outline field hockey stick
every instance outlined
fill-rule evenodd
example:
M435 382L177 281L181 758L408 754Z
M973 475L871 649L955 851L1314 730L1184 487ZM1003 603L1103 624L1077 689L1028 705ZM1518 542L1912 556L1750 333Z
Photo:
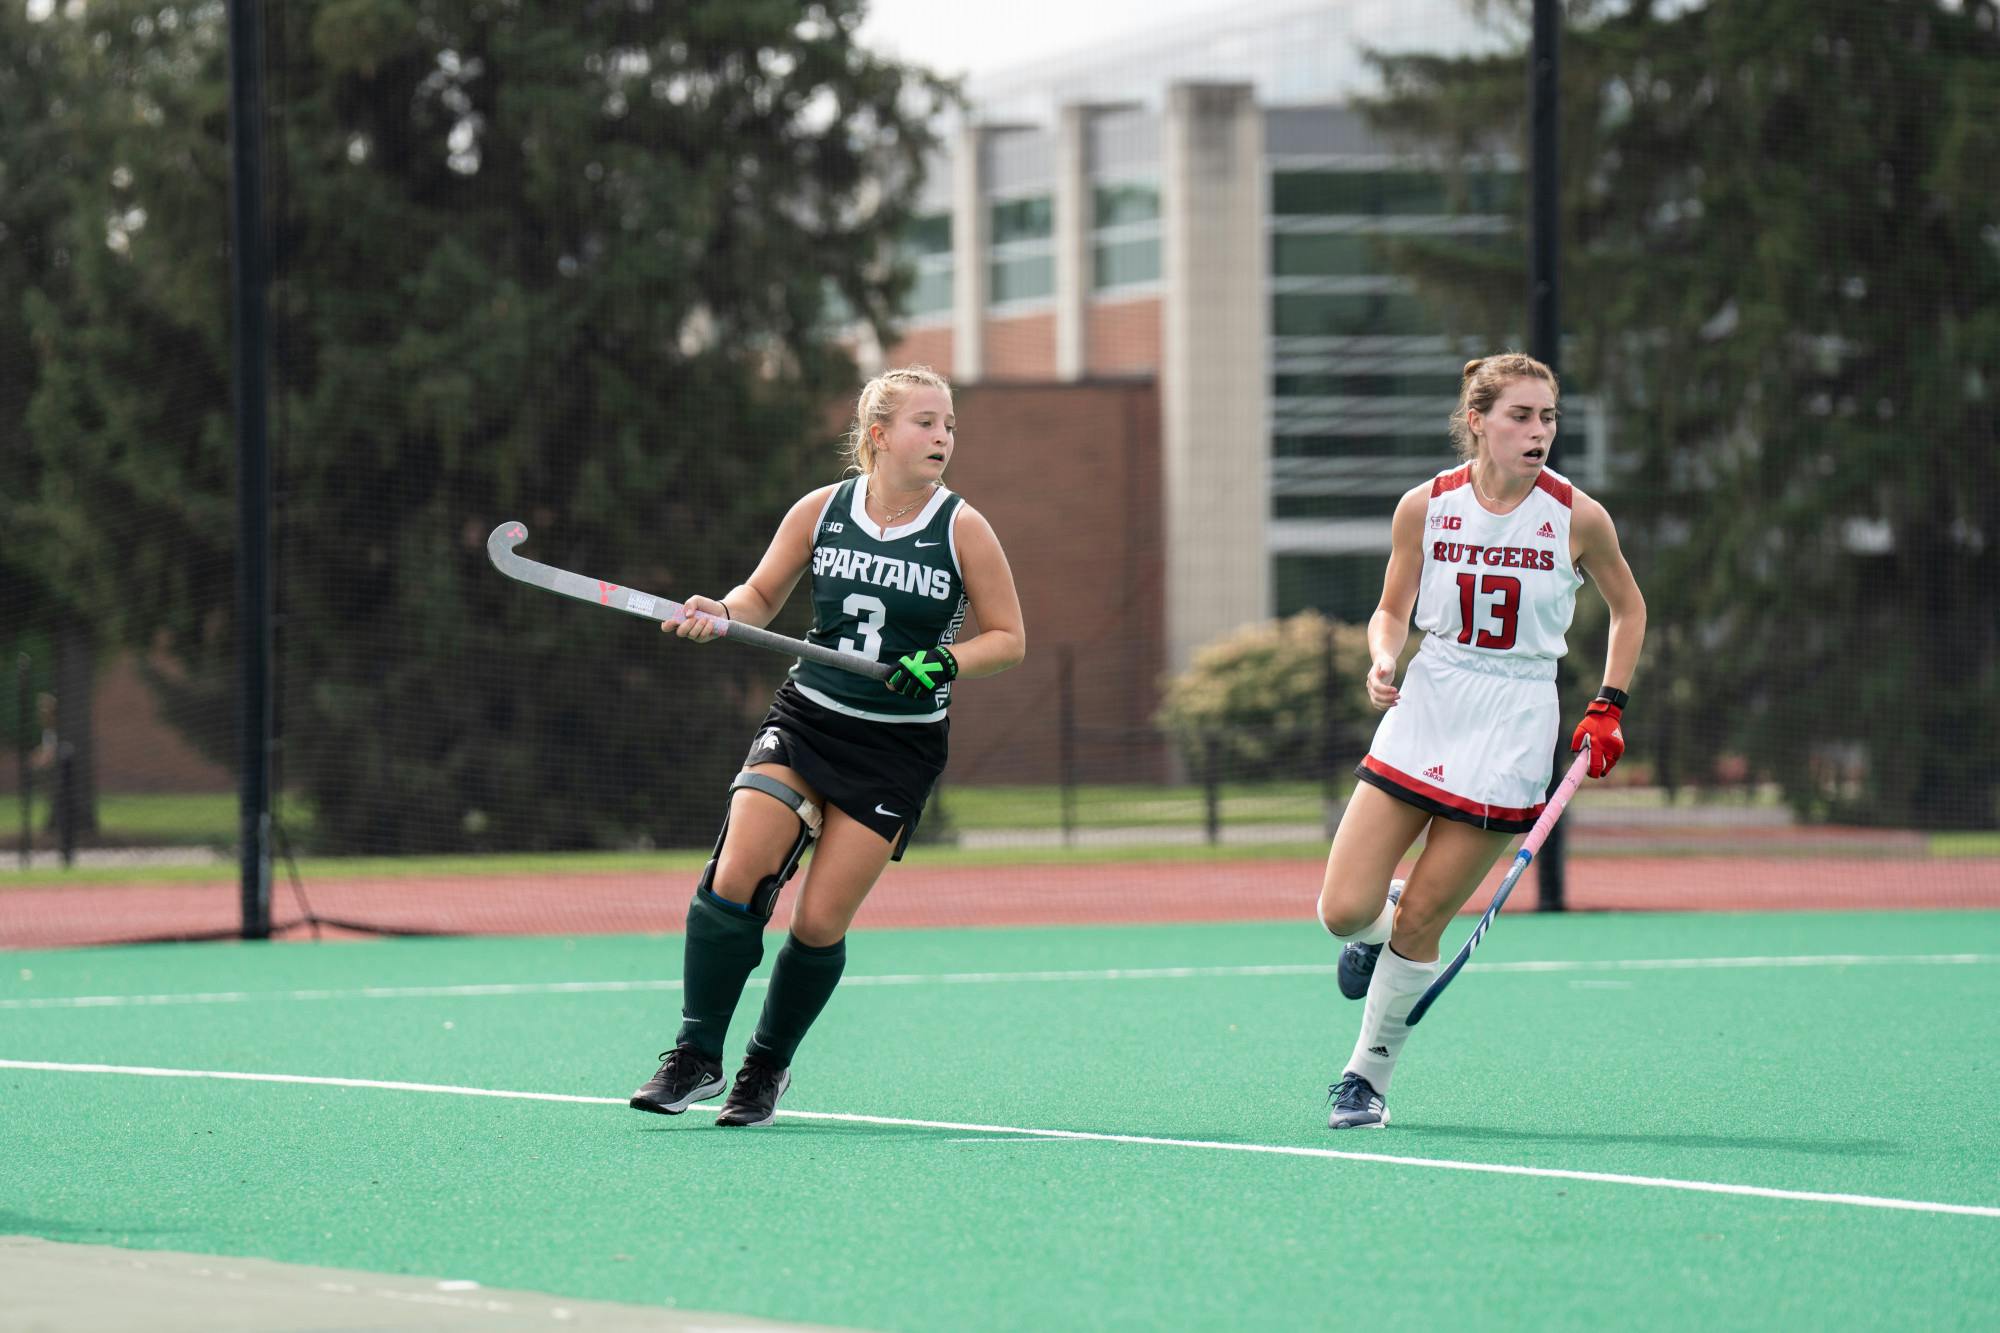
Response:
M1493 923L1521 874L1538 851L1587 773L1591 745L1587 741L1555 791L1518 851L1514 861L1481 919L1449 965L1426 989L1405 1019L1406 1026L1415 1026L1467 962Z
M520 556L513 550L529 536L525 525L512 520L496 527L486 540L487 551L492 564L509 578L556 593L667 624L686 619L689 613L682 603L564 570ZM813 661L877 680L887 680L893 669L890 665L724 618L712 617L717 635L770 651Z

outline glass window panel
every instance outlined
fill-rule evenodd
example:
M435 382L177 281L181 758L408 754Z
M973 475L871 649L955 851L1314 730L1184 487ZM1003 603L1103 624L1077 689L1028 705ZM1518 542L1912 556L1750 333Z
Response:
M914 217L905 229L903 248L911 256L924 256L947 253L951 250L951 216L947 213Z
M1436 215L1454 213L1517 213L1522 207L1522 175L1517 171L1474 171L1453 179L1441 173L1409 170L1379 171L1281 171L1273 174L1273 208L1280 215Z
M1368 373L1278 374L1273 377L1273 393L1279 397L1362 396L1434 397L1455 400L1459 387L1458 377L1451 372L1413 373L1384 371Z
M1050 297L1054 290L1054 264L1052 256L1031 256L1017 259L997 261L991 265L991 304Z
M1282 617L1313 609L1332 619L1354 624L1367 624L1379 600L1386 563L1386 554L1345 554L1311 555L1289 554L1275 557L1273 564L1277 614Z
M1150 221L1160 217L1160 198L1157 186L1140 184L1095 187L1093 225L1100 228Z
M1281 234L1273 236L1272 273L1278 276L1358 275L1388 272L1377 238L1364 234Z
M1395 495L1367 494L1343 494L1339 495L1277 495L1272 497L1272 518L1387 518L1393 515L1399 497Z
M1447 432L1445 415L1441 417L1436 434L1335 435L1278 435L1273 442L1274 456L1282 458L1434 458L1439 470L1451 464L1454 454Z
M1417 336L1445 333L1444 325L1415 297L1407 293L1342 294L1301 293L1274 296L1273 329L1278 336Z
M1052 198L1045 195L994 203L991 207L991 242L996 246L1016 241L1049 238L1053 232L1053 211Z
M1273 205L1275 213L1291 215L1321 215L1442 214L1448 212L1446 180L1438 173L1410 171L1301 171L1273 173Z
M1519 171L1489 171L1470 173L1465 183L1465 211L1479 213L1518 214L1524 208L1523 177Z
M1160 241L1155 238L1095 246L1093 284L1096 290L1155 281L1161 276Z
M953 303L953 274L951 268L920 270L906 302L907 312L914 315L932 314L951 310Z

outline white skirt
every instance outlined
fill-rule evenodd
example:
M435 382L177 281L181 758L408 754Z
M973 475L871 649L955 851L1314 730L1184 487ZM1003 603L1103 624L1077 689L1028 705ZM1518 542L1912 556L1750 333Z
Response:
M1398 704L1387 711L1357 772L1358 779L1434 814L1500 832L1528 832L1545 805L1561 718L1553 659L1508 657L1471 651L1427 637L1405 673Z

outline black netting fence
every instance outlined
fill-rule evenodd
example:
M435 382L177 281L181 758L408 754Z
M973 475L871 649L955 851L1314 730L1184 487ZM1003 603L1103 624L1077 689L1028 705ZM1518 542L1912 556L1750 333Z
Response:
M1358 688L1397 495L1453 461L1444 430L1466 357L1527 343L1528 122L1524 5L1269 5L957 89L862 42L863 4L301 2L257 7L262 235L267 266L273 928L402 931L672 929L784 660L746 648L666 642L656 626L506 581L487 562L487 534L518 519L537 560L658 596L719 595L750 572L791 503L841 474L836 445L863 379L881 365L931 363L957 383L961 446L949 482L990 518L1015 568L1032 649L1021 669L960 687L950 766L910 858L883 882L883 921L1088 920L1108 902L1309 918L1326 844L1374 725ZM1620 769L1570 808L1564 855L1571 906L1668 908L2000 905L2000 174L2000 23L1985 0L1822 0L1664 5L1571 3L1561 58L1563 427L1553 464L1610 507L1652 612ZM11 0L0 7L0 785L0 946L229 934L239 929L245 632L232 338L231 59L227 5ZM1572 722L1600 681L1607 613L1583 592L1562 683ZM772 628L800 636L811 612L797 593Z

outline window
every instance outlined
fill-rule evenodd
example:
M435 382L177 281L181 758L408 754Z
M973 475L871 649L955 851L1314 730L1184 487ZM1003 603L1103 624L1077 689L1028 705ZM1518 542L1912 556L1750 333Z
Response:
M988 259L989 305L996 306L1022 301L1045 300L1054 294L1053 200L1046 194L993 201L989 208L991 243Z
M1092 240L1092 290L1097 291L1155 283L1161 277L1160 200L1158 185L1150 181L1099 184L1093 189Z
M1439 172L1408 170L1351 171L1276 171L1272 178L1273 213L1281 215L1439 215L1459 213L1513 213L1521 208L1521 174L1513 171L1469 172L1455 179Z
M1280 293L1273 298L1273 332L1280 336L1410 336L1436 335L1445 332L1442 323L1413 294L1392 293Z
M933 315L951 311L953 304L953 276L951 268L948 264L941 267L918 267L915 282L906 299L906 313L916 316Z
M1314 609L1334 620L1365 625L1380 600L1387 553L1377 554L1279 555L1273 561L1274 586L1277 616L1283 617Z
M915 256L927 256L950 253L952 246L951 216L947 213L915 216L906 227L903 239L903 252Z
M1160 201L1158 188L1150 184L1138 183L1117 185L1100 185L1095 188L1093 202L1093 225L1097 230L1159 220L1160 216Z
M1161 271L1160 241L1156 238L1137 240L1095 246L1093 254L1093 287L1098 290L1153 282L1159 279Z
M1447 370L1432 373L1385 371L1315 374L1276 374L1273 378L1273 394L1279 397L1435 397L1455 401L1460 388L1458 376Z
M997 305L1018 301L1047 298L1054 294L1054 256L1046 254L1004 259L995 259L990 268L990 304Z
M1367 458L1390 457L1436 460L1436 471L1450 465L1455 457L1446 426L1446 414L1440 414L1437 431L1427 434L1279 435L1273 440L1274 458Z
M1376 238L1368 234L1348 232L1315 234L1279 233L1273 237L1271 273L1275 276L1340 276L1373 274L1386 271Z
M1349 494L1280 494L1272 497L1271 517L1279 519L1296 518L1383 518L1393 514L1399 497L1371 493Z
M991 242L996 247L1020 241L1047 240L1053 235L1053 202L1049 195L994 202L990 210Z

